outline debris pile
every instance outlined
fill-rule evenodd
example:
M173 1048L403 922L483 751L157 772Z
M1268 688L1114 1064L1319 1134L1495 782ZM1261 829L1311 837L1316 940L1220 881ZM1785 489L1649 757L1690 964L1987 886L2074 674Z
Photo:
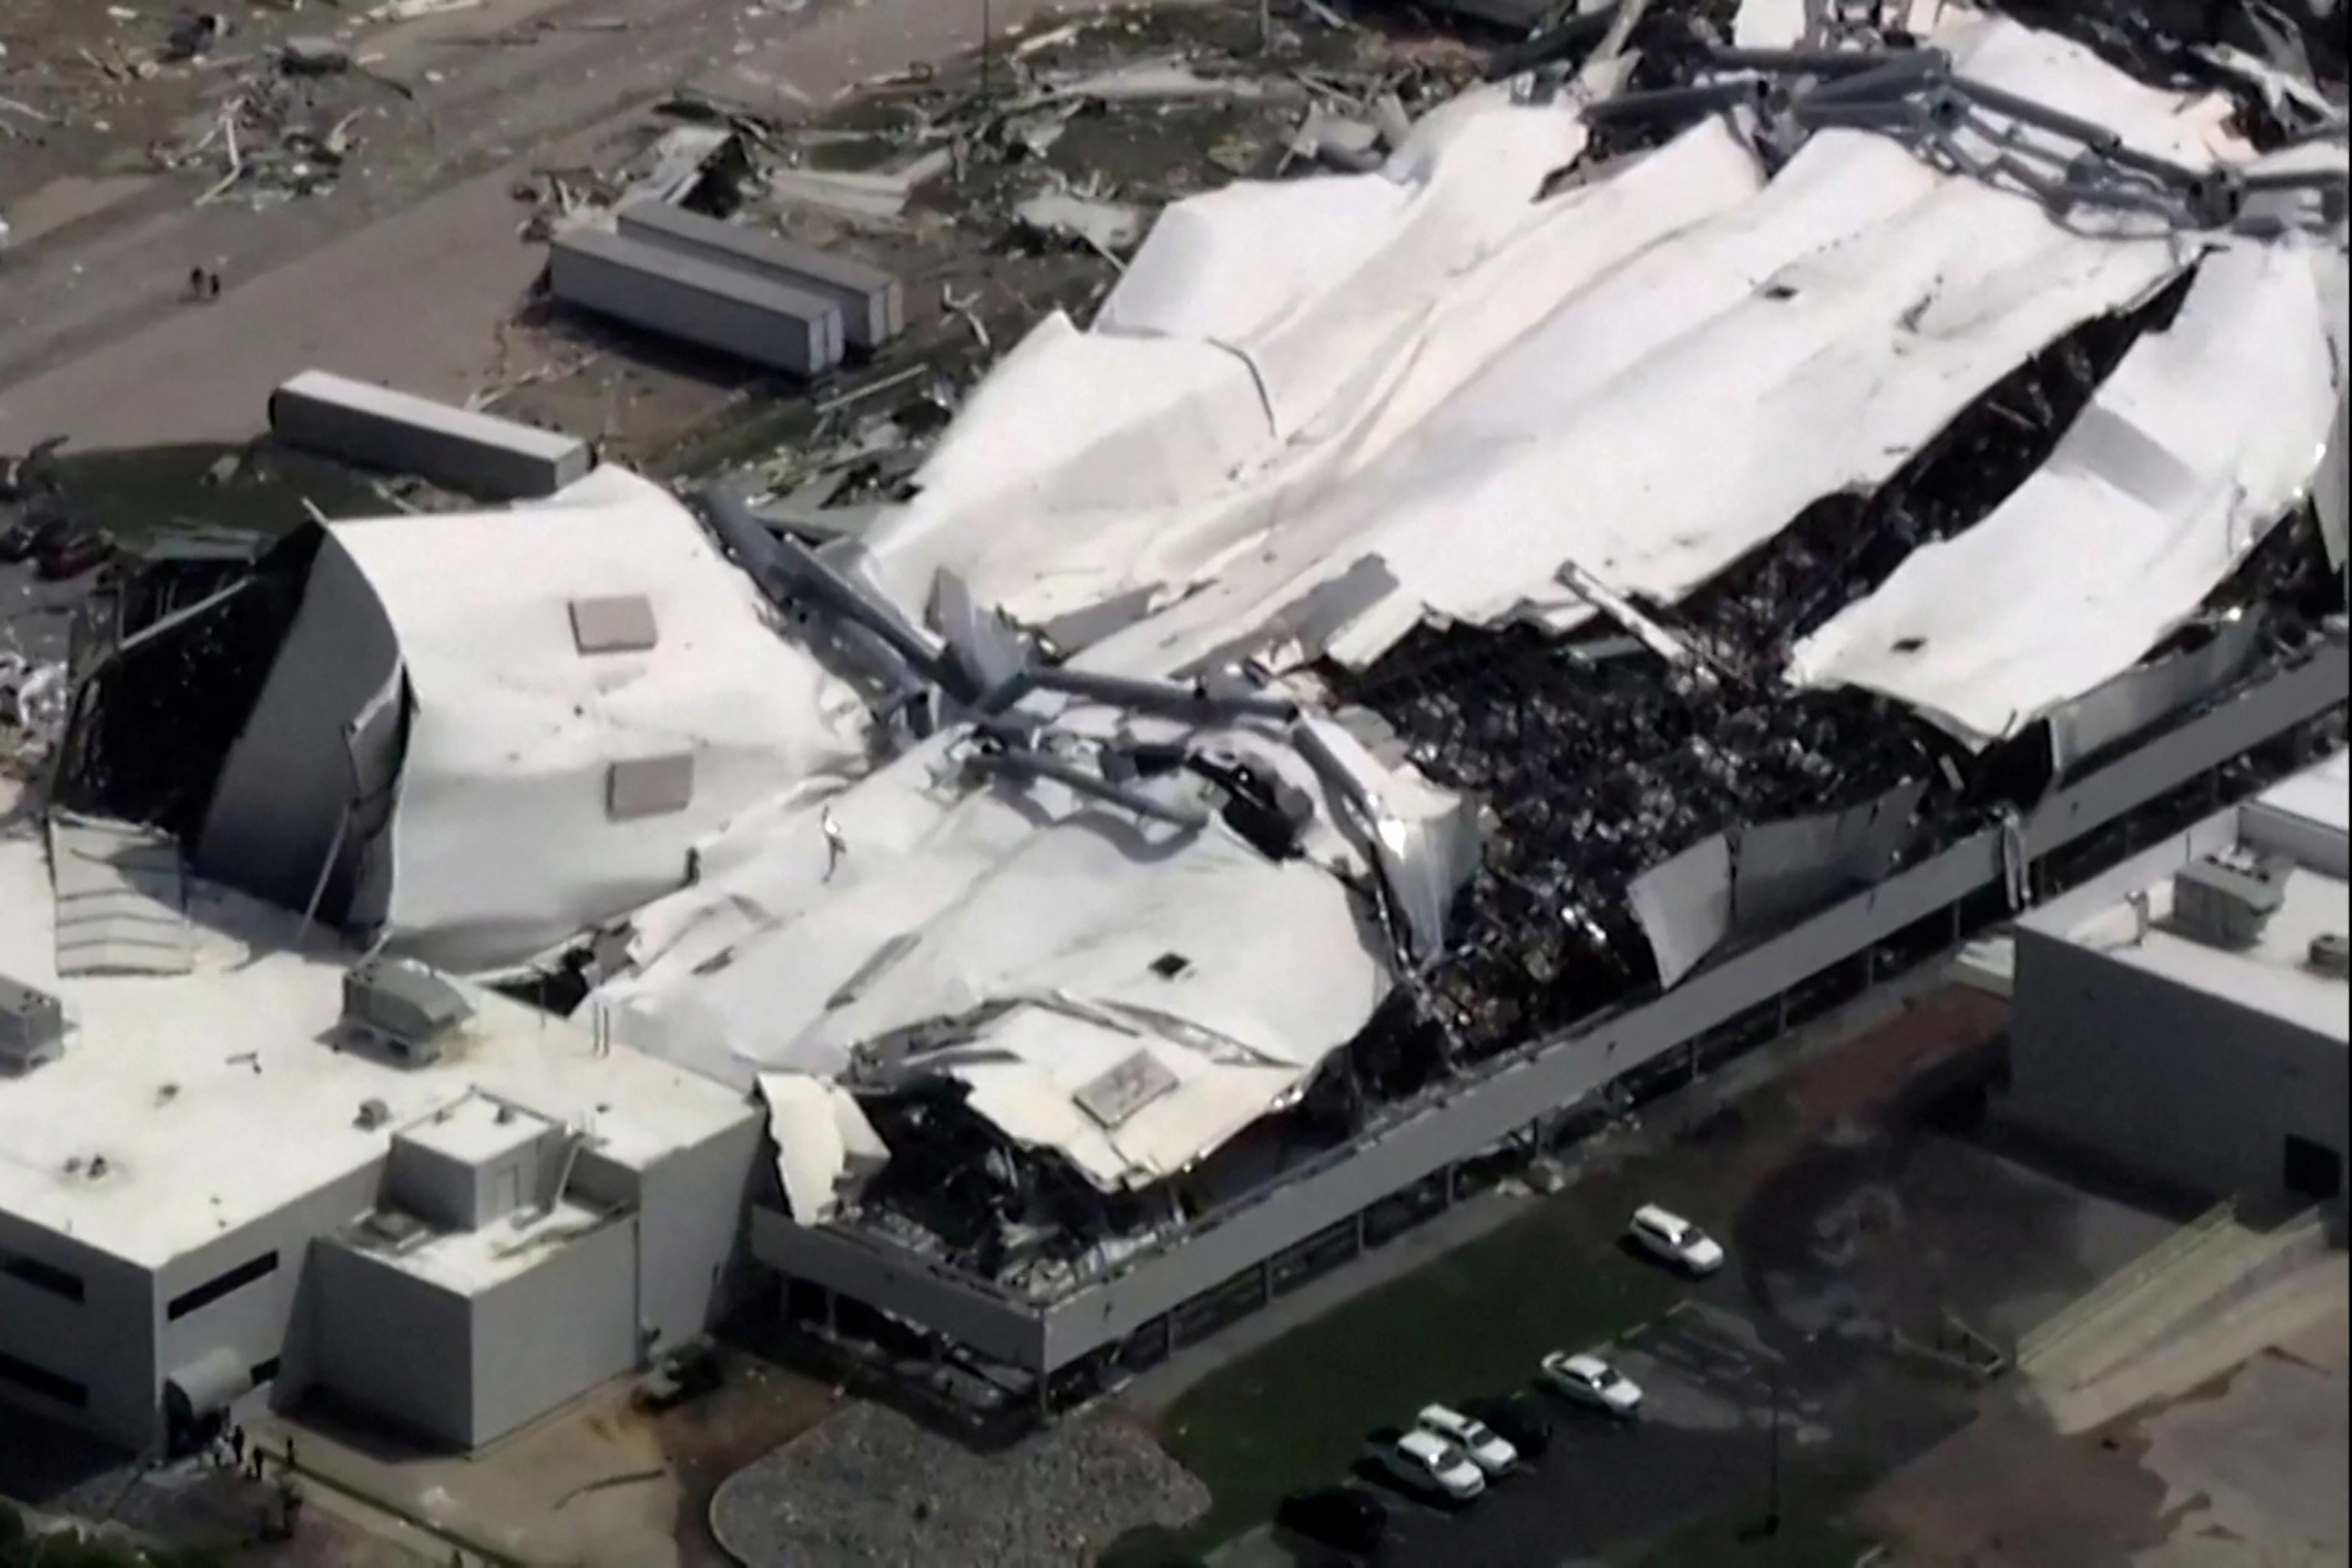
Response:
M152 149L154 162L164 169L198 171L212 177L196 199L200 205L232 199L260 205L330 192L360 143L360 123L389 95L405 96L406 89L357 68L348 47L331 37L297 37L253 58L215 93L216 102L205 113L191 119L176 137Z
M69 689L63 663L38 663L14 650L0 649L0 773L29 777L53 751L64 731Z
M1205 1489L1130 1422L1114 1419L1072 1420L1024 1439L1012 1451L984 1456L880 1405L861 1401L728 1479L712 1502L711 1525L720 1542L740 1562L955 1563L973 1568L1015 1568L1034 1563L1090 1562L1122 1531L1149 1522L1172 1529L1198 1516L1209 1501ZM892 1487L875 1485L877 1476L923 1476L920 1501ZM935 1372L1003 1396L970 1370L950 1363Z
M1857 805L1933 771L1926 728L1860 695L1795 693L1667 668L1627 637L1563 643L1537 631L1420 630L1361 678L1333 677L1343 696L1374 710L1394 728L1413 762L1435 781L1489 803L1494 821L1458 928L1465 934L1430 976L1429 989L1446 1056L1477 1058L1600 1010L1656 977L1647 946L1624 900L1633 879L1708 836L1733 826Z
M1476 79L1475 53L1454 41L1401 41L1367 28L1318 21L1307 35L1282 33L1269 48L1245 16L1180 10L1112 12L1054 26L987 54L872 78L805 122L790 122L699 89L679 89L661 106L665 123L619 164L538 171L513 193L531 208L520 226L527 237L553 238L576 226L602 226L629 205L662 201L867 262L899 276L940 279L918 319L935 331L919 350L950 378L1004 348L1045 308L1080 309L1099 297L1166 202L1245 176L1268 177L1317 165L1359 167L1403 138L1414 117Z

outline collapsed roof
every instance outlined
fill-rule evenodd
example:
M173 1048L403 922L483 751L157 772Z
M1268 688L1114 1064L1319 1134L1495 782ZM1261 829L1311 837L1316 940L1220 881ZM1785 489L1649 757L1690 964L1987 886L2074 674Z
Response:
M1237 184L1168 208L1088 329L1051 316L980 384L899 505L858 542L804 550L718 499L706 518L780 620L666 495L609 470L554 509L335 525L205 817L201 856L226 875L459 970L502 970L594 931L587 1006L629 1042L767 1096L793 1214L814 1223L876 1170L985 1166L979 1205L1025 1222L1030 1159L1108 1200L1179 1177L1322 1083L1403 1084L1655 983L1887 870L1980 794L1975 754L2151 668L2168 673L2078 735L2128 735L2240 671L2273 630L2250 606L2300 569L2298 517L2343 405L2342 146L2257 153L2223 100L2147 87L2074 42L1958 13L1873 87L1783 102L1750 69L1867 77L1819 56L1704 61L1697 121L1628 142L1628 104L1548 77L1471 92L1429 118L1378 173ZM1780 45L1793 7L1749 7L1740 40Z
M624 469L605 468L537 505L323 524L297 612L213 789L194 848L200 871L337 926L382 933L394 949L459 973L494 972L680 885L698 840L775 793L862 764L864 742L855 694L773 632L765 607L672 495Z

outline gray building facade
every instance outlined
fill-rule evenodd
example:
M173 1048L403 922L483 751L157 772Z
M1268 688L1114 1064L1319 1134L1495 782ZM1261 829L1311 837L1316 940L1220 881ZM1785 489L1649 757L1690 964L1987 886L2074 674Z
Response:
M2021 921L2017 931L2008 1117L2046 1137L2084 1149L2150 1179L2215 1199L2325 1201L2342 1198L2352 1126L2346 981L2313 948L2346 932L2344 755L2135 859ZM2275 886L2247 922L2214 925L2190 910L2219 868L2258 868Z

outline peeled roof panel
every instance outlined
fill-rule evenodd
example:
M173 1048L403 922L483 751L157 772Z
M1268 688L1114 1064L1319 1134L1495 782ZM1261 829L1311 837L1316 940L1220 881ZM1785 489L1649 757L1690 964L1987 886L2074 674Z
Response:
M1206 584L1166 612L1087 651L1081 663L1137 674L1205 657L1245 636L1367 554L1380 554L1402 587L1331 643L1349 663L1369 661L1427 614L1486 623L1524 616L1563 630L1591 614L1554 584L1566 561L1651 601L1674 602L1771 538L1822 497L1881 485L2005 374L2086 320L2132 307L2177 273L2187 258L2167 228L2133 218L2062 227L2028 196L1937 171L1894 140L1856 132L1819 133L1758 195L1754 165L1719 123L1710 121L1496 243L1490 258L1454 272L1424 329L1374 353L1378 316L1350 321L1358 355L1408 365L1369 407L1341 395L1296 449L1344 441L1347 456L1319 468L1295 453L1261 532L1244 533L1232 501L1212 524L1182 512L1113 521L1157 581L1177 582L1175 542L1212 526L1231 541ZM1991 19L1940 34L1970 74L2113 126L2128 140L2198 164L2212 162L2215 133L2203 107L2143 86L2071 43ZM1450 377L1420 369L1457 353L1475 342ZM1005 583L1005 598L1020 613L1022 584ZM1611 254L1610 240L1630 232L1640 241Z
M1144 824L1052 785L941 787L953 775L951 740L943 736L839 793L737 828L706 853L704 879L638 913L632 952L639 972L601 988L594 1003L629 1044L736 1082L772 1069L837 1074L864 1048L944 1021L972 1031L971 1046L908 1058L886 1051L883 1070L940 1073L971 1086L971 1108L1024 1145L1058 1148L1106 1191L1160 1178L1203 1154L1265 1114L1367 1023L1392 984L1385 947L1345 876L1349 851L1336 840L1296 860L1270 861L1217 826L1192 834ZM850 984L888 953L883 979ZM1312 784L1308 764L1293 756L1288 766ZM1137 1092L1108 1094L1114 1079Z
M803 781L855 768L862 756L855 697L772 630L750 584L721 559L692 517L660 487L603 468L593 496L497 511L404 517L332 525L331 544L352 560L394 630L414 702L391 837L394 863L385 921L396 948L461 973L508 966L685 882L688 849L733 814ZM691 752L691 800L681 808L623 822L608 816L613 763ZM662 632L656 647L581 657L570 616L572 601L624 594L642 595Z
M1801 685L1864 687L1911 704L1972 747L1988 745L2127 669L2198 609L2311 483L2340 395L2327 345L2321 270L2311 249L2276 244L2231 246L2207 258L2171 329L2137 342L2042 469L1976 528L1916 552L1876 593L1844 611L1796 649L1790 673Z

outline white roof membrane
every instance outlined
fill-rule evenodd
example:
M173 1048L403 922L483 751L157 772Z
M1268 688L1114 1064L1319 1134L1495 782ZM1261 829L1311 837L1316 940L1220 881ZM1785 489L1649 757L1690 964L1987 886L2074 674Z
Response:
M2188 619L2311 485L2341 395L2325 328L2329 268L2323 254L2302 245L2230 245L2206 258L2170 330L2144 336L2127 354L2042 468L1977 527L1914 552L1884 585L1799 645L1789 672L1802 686L1861 686L1908 703L1971 746L1989 745L2134 666L2159 639Z

